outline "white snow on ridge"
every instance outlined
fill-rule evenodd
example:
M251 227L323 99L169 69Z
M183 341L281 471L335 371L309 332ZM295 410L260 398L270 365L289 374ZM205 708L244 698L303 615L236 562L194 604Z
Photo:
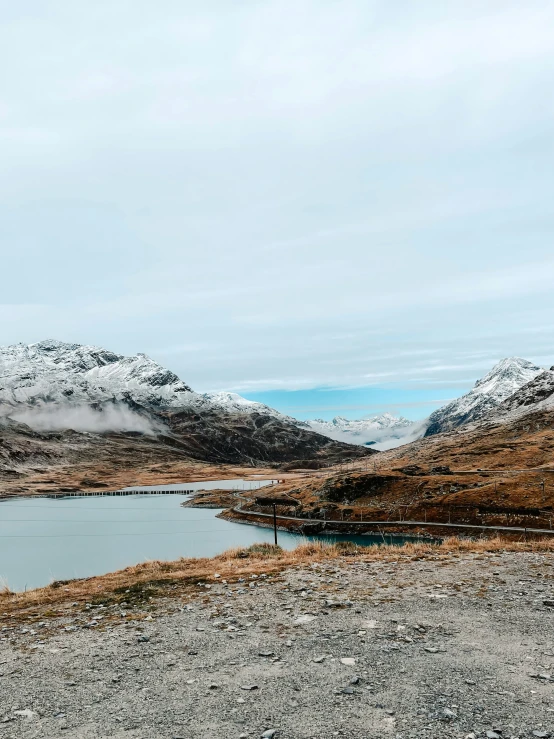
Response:
M206 393L202 394L202 398L206 399L211 405L216 406L227 412L233 413L254 412L261 413L282 419L285 418L293 423L303 425L303 424L290 417L284 415L272 408L259 402L249 400L236 393L221 391L223 392Z

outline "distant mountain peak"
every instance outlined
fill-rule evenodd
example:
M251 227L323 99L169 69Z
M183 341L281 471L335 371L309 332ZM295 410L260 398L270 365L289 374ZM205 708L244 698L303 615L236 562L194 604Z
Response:
M419 425L403 417L397 417L388 412L380 415L366 418L352 420L336 415L330 422L322 419L315 419L307 422L311 429L330 438L348 443L365 445L374 444L385 444L389 447L405 443L405 439L414 428Z
M519 357L508 357L497 362L489 372L476 382L471 391L449 403L431 414L425 436L451 430L471 422L480 420L488 416L503 402L544 371L542 368L529 361Z

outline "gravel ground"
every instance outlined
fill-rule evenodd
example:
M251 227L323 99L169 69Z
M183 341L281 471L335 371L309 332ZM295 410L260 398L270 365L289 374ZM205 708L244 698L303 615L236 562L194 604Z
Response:
M150 602L121 613L122 606L69 606L63 618L2 627L0 646L0 739L34 737L247 738L272 737L276 739L348 737L353 739L427 737L554 737L554 560L552 555L503 553L393 562L364 562L354 558L343 558L287 571L281 575L228 584L215 577L211 584L199 584L197 597Z

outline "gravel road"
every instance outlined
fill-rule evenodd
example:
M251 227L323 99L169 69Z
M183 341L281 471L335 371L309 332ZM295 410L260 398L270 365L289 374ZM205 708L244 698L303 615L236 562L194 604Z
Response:
M288 571L274 578L255 577L229 585L219 578L199 585L197 597L133 603L124 612L121 605L66 606L63 617L3 626L0 635L0 739L37 737L229 739L271 737L279 739L348 737L352 739L447 737L554 737L554 559L551 554L500 553L429 558L420 561L368 562L346 557Z

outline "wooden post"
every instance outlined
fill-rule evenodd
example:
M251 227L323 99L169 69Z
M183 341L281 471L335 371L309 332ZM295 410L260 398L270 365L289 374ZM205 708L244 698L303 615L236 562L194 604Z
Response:
M274 540L275 546L278 546L277 527L276 509L276 505L274 502L273 506L273 510L274 530Z

